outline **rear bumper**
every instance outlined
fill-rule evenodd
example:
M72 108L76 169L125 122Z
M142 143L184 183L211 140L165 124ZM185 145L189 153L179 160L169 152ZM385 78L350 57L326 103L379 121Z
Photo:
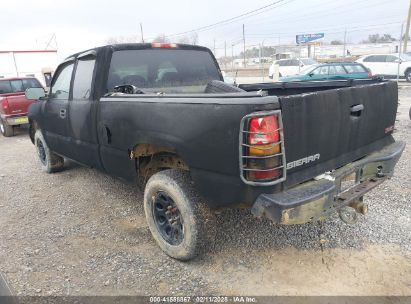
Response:
M1 117L7 124L12 126L15 125L20 125L27 124L29 123L28 116L26 115L22 115L20 116L12 116L14 117L7 116Z
M287 190L278 193L270 194L262 194L258 197L253 206L251 212L258 217L266 217L276 223L285 224L300 224L323 219L334 213L341 208L348 205L356 203L363 195L380 184L393 175L394 168L402 153L405 147L405 142L395 142L372 154L338 169L318 180L309 181ZM341 182L344 178L354 173L356 177L356 183L351 188L341 191Z

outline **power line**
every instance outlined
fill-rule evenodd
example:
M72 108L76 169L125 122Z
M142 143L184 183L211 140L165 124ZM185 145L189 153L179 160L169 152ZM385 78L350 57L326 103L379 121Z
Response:
M306 32L312 32L319 31L330 34L339 33L340 33L344 32L346 28L348 32L349 31L357 31L357 29L362 30L367 30L367 28L378 28L382 26L390 25L394 25L402 23L401 21L397 21L399 22L382 23L380 24L364 25L352 27L332 28L328 28L331 30L325 30L317 28L318 29L305 29ZM285 35L299 33L299 31L290 31L288 32L266 33L259 34L253 33L248 34L248 36L259 38L260 37L275 37L279 35ZM337 31L337 30L341 30L342 31Z
M287 0L278 0L274 2L264 6L247 12L227 19L219 21L215 23L204 26L190 30L178 33L167 35L166 36L166 37L170 37L183 35L191 33L196 32L207 30L215 27L221 25L232 22L233 21L239 21L236 19L239 19L258 12L263 13L266 9L281 3ZM288 3L290 2L295 0L289 0L288 1Z

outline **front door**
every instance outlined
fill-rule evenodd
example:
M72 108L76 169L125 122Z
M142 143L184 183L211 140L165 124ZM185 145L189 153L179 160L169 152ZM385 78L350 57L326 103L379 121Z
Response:
M94 53L88 53L87 55L81 56L77 59L74 74L72 93L72 97L69 108L69 133L71 138L70 157L79 162L88 166L100 168L100 164L98 152L98 145L95 114L94 108L97 104L94 99L94 91L92 85L96 59Z
M74 62L69 62L60 66L56 72L56 75L52 83L49 96L44 105L44 119L41 123L41 127L43 131L46 142L50 149L58 154L66 156L67 148L69 147L68 112L68 108L71 84L72 72L73 72Z

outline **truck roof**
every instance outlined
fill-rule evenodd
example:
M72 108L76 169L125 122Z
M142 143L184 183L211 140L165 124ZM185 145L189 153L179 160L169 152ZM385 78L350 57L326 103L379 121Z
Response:
M187 50L189 49L193 50L206 51L211 53L210 49L202 46L185 44L171 43L160 43L154 42L152 43L131 43L111 44L98 47L90 49L80 52L73 54L67 57L66 60L75 57L77 57L83 54L87 54L96 51L100 51L106 49L110 49L114 51L123 50L153 49L159 48L166 49L183 49Z

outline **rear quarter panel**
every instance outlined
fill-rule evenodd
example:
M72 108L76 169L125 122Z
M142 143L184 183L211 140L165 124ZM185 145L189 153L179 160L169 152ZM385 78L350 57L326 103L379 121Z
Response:
M142 98L104 98L100 101L99 114L99 123L102 161L106 170L112 174L131 180L136 179L136 171L134 163L128 158L128 151L138 144L147 143L170 147L175 149L177 153L189 166L191 175L197 188L203 196L207 198L212 206L220 206L251 201L254 196L255 187L249 187L240 179L239 162L239 132L241 117L256 111L274 109L280 107L276 97L257 97L263 104L253 104L250 98L241 99L237 98L225 98L224 103L213 103L213 98L205 98L193 100L185 99L184 101L170 98ZM111 143L104 142L104 133L106 126L111 132ZM271 190L266 187L261 187L266 191Z

